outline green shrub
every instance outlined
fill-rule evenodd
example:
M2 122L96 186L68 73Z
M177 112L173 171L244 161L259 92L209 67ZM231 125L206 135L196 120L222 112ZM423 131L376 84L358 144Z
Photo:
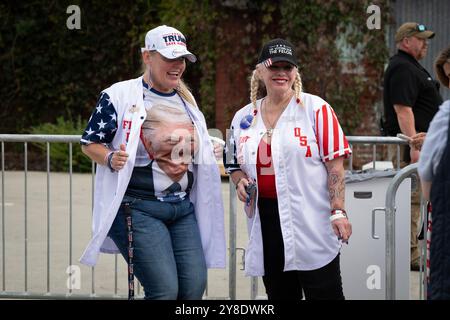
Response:
M45 123L31 128L30 133L33 134L69 135L80 135L85 128L85 123L79 116L76 121L69 119L67 120L62 117L58 117L55 123ZM50 143L50 149L51 171L60 171L69 172L69 143ZM72 143L72 168L73 172L91 172L91 161L87 156L83 154L79 143ZM46 152L47 148L46 144L38 143L37 142L36 147Z

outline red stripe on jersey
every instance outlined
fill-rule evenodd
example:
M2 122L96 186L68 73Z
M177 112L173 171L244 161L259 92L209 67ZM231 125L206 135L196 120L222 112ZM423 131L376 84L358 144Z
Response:
M345 150L349 148L349 144L347 139L344 133L343 134L343 140L344 148ZM334 120L337 126L337 129L339 132L339 123L337 119L337 117L333 109L331 109L334 117ZM335 147L334 151L338 151L339 149L339 147L337 147L336 149L336 144L339 146L339 139L336 143L336 140L335 141ZM347 154L349 153L348 150L344 153ZM337 135L335 135L334 139L339 136ZM336 128L334 128L335 129L336 131Z
M323 105L322 108L323 129L322 135L323 151L323 155L325 159L327 157L329 153L328 142L329 137L328 128L328 117L326 105Z
M344 149L348 149L349 147L349 145L348 140L347 140L345 135L343 135L344 143Z
M319 154L321 149L319 137L319 116L320 110L319 108L316 112L315 126L316 128L315 132L317 143Z
M335 152L339 150L339 124L336 116L333 109L331 109L333 121L333 134L332 138L334 143L334 147L333 152Z

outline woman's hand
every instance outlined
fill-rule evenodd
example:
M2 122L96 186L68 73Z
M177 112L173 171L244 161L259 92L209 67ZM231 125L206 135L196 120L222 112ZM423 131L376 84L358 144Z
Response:
M245 203L248 195L246 191L246 187L252 182L246 177L241 177L238 181L236 185L236 190L239 200Z
M240 201L245 202L246 202L247 198L248 195L246 191L246 187L251 183L253 183L252 179L247 177L247 176L243 171L239 170L236 170L231 172L231 176L232 180L236 187L236 189L237 195Z
M122 170L125 165L128 159L129 154L125 152L126 148L124 143L120 145L120 150L116 151L114 151L111 160L111 168L117 171Z
M213 149L214 155L217 161L218 161L222 160L223 156L223 152L225 144L225 140L224 142L222 139L212 136L210 136L210 139L213 146Z
M348 242L348 240L350 237L352 233L352 226L348 219L345 217L331 221L333 230L338 238L344 242Z
M213 143L214 149L214 153L216 160L221 160L223 157L223 146L221 144L214 142Z

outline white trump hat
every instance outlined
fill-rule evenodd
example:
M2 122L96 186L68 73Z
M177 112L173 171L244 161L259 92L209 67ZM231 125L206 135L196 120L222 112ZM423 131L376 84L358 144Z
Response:
M145 48L140 49L142 52L147 51L157 51L163 56L168 59L176 59L182 57L187 58L191 62L196 62L197 59L196 56L187 50L186 40L183 34L175 28L164 25L155 28L147 32L145 39Z

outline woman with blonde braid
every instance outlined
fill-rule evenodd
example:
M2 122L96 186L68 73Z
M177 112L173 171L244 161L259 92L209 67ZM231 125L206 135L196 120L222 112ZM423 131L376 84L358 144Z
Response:
M268 298L272 300L302 299L304 291L306 299L344 299L339 262L339 253L342 242L347 242L352 232L344 207L344 177L343 158L352 153L332 108L320 97L302 92L302 85L293 45L284 39L275 39L266 43L261 50L256 68L253 72L251 82L251 103L239 110L233 118L229 140L226 149L226 167L236 186L238 197L244 204L248 219L249 241L245 259L246 275L262 276ZM257 101L257 95L260 84L266 88L266 96ZM251 192L256 187L257 193Z

